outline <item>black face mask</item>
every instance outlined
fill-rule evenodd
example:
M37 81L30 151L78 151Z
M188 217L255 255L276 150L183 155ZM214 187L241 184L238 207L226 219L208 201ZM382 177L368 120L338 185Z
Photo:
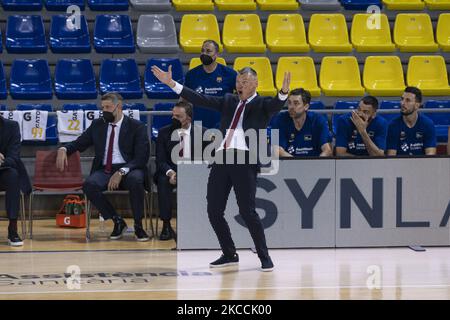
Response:
M107 111L103 111L103 116L102 114L103 120L107 123L113 123L115 119L114 114L115 110L116 112L117 107L111 112Z
M174 118L173 117L171 127L173 130L180 129L182 126L181 122L178 119Z
M204 54L201 54L200 57L200 59L203 65L207 66L212 64L214 61L212 57L208 55Z

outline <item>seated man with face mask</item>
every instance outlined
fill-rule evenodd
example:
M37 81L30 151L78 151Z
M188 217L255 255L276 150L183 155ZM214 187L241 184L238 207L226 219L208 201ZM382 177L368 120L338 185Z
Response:
M202 46L200 58L202 64L190 70L186 74L184 85L189 88L199 93L214 96L223 96L227 93L233 93L235 88L237 73L234 69L223 65L217 62L217 58L219 53L219 45L213 40L205 40ZM194 121L203 120L203 126L210 128L213 127L218 127L220 119L220 113L216 111L205 109L200 106L194 105L194 112L195 116Z
M203 151L207 144L202 139L207 128L196 126L192 124L193 114L193 107L191 103L181 100L174 107L172 111L172 124L162 127L159 131L156 146L156 171L154 175L154 181L157 186L158 192L158 198L159 214L160 218L163 222L163 228L160 235L160 240L166 241L175 238L175 233L170 224L172 216L172 191L177 185L177 161L201 160ZM202 137L196 137L200 133ZM195 145L197 141L200 145Z
M149 159L150 151L149 141L145 124L124 115L122 109L122 97L116 93L106 93L101 99L102 117L93 121L90 127L79 137L74 141L58 149L56 164L59 170L64 171L67 166L67 156L77 151L84 152L89 146L94 146L95 155L90 176L84 181L83 190L87 197L99 211L105 219L112 219L114 223L114 229L110 236L112 240L120 239L127 229L127 225L102 192L106 190L112 191L119 189L128 190L134 219L134 228L137 241L148 241L149 238L142 226L142 221L144 210L145 183L147 174L147 163Z

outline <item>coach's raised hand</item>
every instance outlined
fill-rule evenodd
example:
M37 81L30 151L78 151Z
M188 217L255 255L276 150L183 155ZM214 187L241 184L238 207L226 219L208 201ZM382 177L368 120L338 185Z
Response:
M285 72L284 75L283 83L282 88L282 92L286 94L289 93L290 84L291 80L291 73L289 72Z
M175 83L172 78L172 67L170 64L167 72L165 72L158 67L154 65L151 68L151 70L155 77L161 82L167 85L172 88L175 87Z

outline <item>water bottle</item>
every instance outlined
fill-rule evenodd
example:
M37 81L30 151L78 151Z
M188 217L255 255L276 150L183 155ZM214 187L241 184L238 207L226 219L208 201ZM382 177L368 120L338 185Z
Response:
M101 214L100 212L99 215L99 220L100 230L102 233L105 232L105 221L102 215Z

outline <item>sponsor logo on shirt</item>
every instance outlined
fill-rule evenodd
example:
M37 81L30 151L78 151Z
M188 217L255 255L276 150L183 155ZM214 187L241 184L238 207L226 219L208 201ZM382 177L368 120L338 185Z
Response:
M400 134L400 140L402 140L406 139L406 133L403 131L401 131Z
M223 78L219 76L219 77L216 78L217 83L221 83L223 80Z
M423 133L421 132L417 132L416 135L416 139L423 139Z
M312 135L305 135L304 137L304 141L312 141Z
M203 89L200 85L199 87L197 87L195 91L200 94L203 94Z

